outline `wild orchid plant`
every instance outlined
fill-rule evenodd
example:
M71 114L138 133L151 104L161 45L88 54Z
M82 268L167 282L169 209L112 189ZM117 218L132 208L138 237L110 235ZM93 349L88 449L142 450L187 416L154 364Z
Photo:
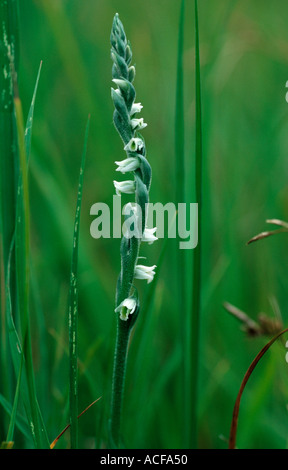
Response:
M113 116L114 124L123 142L127 157L121 161L116 161L118 171L124 174L133 173L134 179L114 183L116 193L120 197L122 193L135 194L135 202L125 205L125 222L127 226L121 242L120 250L121 260L121 271L117 283L116 294L117 331L113 375L111 412L109 429L111 445L116 447L120 446L120 427L128 344L131 331L139 314L140 304L136 288L133 284L135 279L144 279L149 283L153 280L156 266L145 266L138 263L141 242L153 243L158 238L154 235L156 228L150 229L146 227L150 185L152 174L151 167L146 157L146 149L144 140L139 132L147 126L142 117L137 119L137 115L142 109L141 103L135 103L136 92L132 83L135 77L135 67L131 65L132 55L131 47L117 13L114 17L110 39L112 47L111 54L113 63L112 72L113 81L117 88L112 88L112 97L115 108Z

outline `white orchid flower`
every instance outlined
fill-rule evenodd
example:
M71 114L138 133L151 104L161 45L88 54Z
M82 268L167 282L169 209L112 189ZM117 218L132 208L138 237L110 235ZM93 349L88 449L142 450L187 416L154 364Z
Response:
M130 157L124 160L120 161L116 161L115 164L119 166L118 167L115 171L119 171L124 174L124 173L129 172L135 171L138 167L139 169L139 163L140 163L138 158Z
M141 103L133 103L130 113L131 116L137 113L141 112L141 111L143 107Z
M153 280L155 273L154 269L156 268L156 265L150 267L148 266L140 265L136 265L134 275L136 279L148 280L147 281L148 285Z
M135 181L129 180L121 182L113 181L114 186L116 190L116 194L118 195L121 195L121 193L132 194L135 192Z
M126 321L128 320L129 315L134 313L136 309L137 303L135 298L133 298L129 297L131 298L126 298L115 310L116 313L120 312L120 319Z
M144 129L147 125L148 124L144 122L143 118L138 119L132 118L130 122L133 130L139 130Z
M137 138L133 138L125 145L124 149L125 151L138 152L136 151L141 150L144 148L144 144L143 139L135 137Z
M158 239L154 234L157 229L157 227L150 229L149 228L145 228L142 238L142 242L149 242L147 243L151 244Z

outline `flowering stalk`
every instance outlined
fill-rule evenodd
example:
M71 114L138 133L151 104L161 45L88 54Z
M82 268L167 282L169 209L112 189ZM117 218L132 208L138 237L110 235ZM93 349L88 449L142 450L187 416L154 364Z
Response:
M126 210L125 222L132 217L135 227L140 228L131 236L124 235L121 241L120 251L121 259L121 269L116 288L116 296L117 330L112 385L111 413L109 423L109 435L111 447L120 447L120 428L127 356L130 333L139 314L140 307L137 291L133 285L134 279L145 279L148 283L152 281L155 273L155 266L149 267L137 264L141 241L151 243L157 239L154 234L156 228L152 229L146 228L147 215L146 210L149 200L149 192L152 174L150 165L146 158L146 149L144 139L138 132L147 126L142 118L135 117L142 109L141 103L135 103L136 92L132 83L135 76L135 67L131 65L132 53L130 44L127 40L123 26L117 13L113 21L110 40L112 45L111 56L113 62L112 73L113 82L118 88L111 90L112 98L115 108L113 116L113 122L123 142L127 157L123 160L114 162L119 167L115 170L123 174L132 173L134 180L113 181L117 195L122 193L135 194L135 201L140 210L135 212L132 203L128 204L130 212Z

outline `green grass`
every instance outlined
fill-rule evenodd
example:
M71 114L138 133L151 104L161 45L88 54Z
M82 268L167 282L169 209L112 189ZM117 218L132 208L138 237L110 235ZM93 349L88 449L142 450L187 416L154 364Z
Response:
M187 254L185 250L177 249L178 300L177 309L181 314L179 317L179 327L183 346L182 351L183 370L182 374L183 398L183 404L180 405L179 412L183 417L183 442L185 442L185 447L189 446L191 424L193 426L190 419L191 399L190 395L191 391L190 374L190 338L189 334L190 316L188 309L187 276ZM187 202L186 192L185 163L185 142L184 89L183 52L184 54L184 37L185 1L181 2L179 25L177 63L176 98L175 107L175 187L176 191L175 198L175 203L180 203Z
M89 132L90 116L89 117L85 134L84 147L82 155L80 170L76 208L74 226L74 230L71 265L68 313L69 335L69 392L71 435L71 448L76 449L78 448L78 367L78 318L79 314L78 309L78 266L79 244L80 221L82 200L84 176L88 137Z
M30 290L30 210L29 197L28 174L28 165L29 155L26 154L26 148L29 152L32 128L35 94L33 95L32 102L28 116L28 125L24 128L22 105L18 93L17 77L12 76L14 84L14 101L16 124L18 140L17 145L19 153L19 180L17 190L16 225L15 226L15 261L17 296L17 302L18 316L20 320L23 355L21 359L21 371L23 359L27 383L28 395L31 415L29 423L34 440L37 448L49 448L49 443L48 438L42 417L38 405L34 373L34 367L32 355L31 329L30 322L29 304ZM21 376L19 371L19 380L21 380Z
M193 272L192 297L191 342L190 355L191 353L191 392L190 396L191 404L191 435L189 444L194 448L198 448L198 398L199 390L198 377L200 348L199 344L200 340L200 329L202 301L202 260L201 256L202 246L202 231L203 191L202 187L203 173L202 126L202 110L201 85L200 40L198 14L198 2L195 0L195 95L195 190L196 200L198 204L198 244L195 248L193 254Z
M76 428L78 448L103 448L107 443L107 419L109 412L115 332L114 300L119 267L119 239L92 239L90 208L95 202L107 202L112 208L114 161L119 159L119 138L112 125L110 38L111 21L117 10L131 41L136 65L135 88L145 110L145 138L153 172L150 200L165 203L179 198L201 203L200 250L179 254L178 240L162 240L144 249L142 254L159 266L153 284L137 283L142 309L129 345L122 432L127 448L184 448L190 435L190 447L227 449L234 404L246 370L270 338L266 337L247 338L237 321L222 306L227 301L255 320L261 311L272 317L280 314L284 329L287 325L286 303L288 283L285 253L287 242L285 233L247 244L250 238L265 229L265 219L288 220L287 203L287 66L287 3L281 0L276 5L222 0L215 6L206 0L198 1L198 29L193 2L185 2L185 14L180 21L182 2L169 0L138 2L107 0L79 2L20 0L19 5L19 31L16 18L0 0L1 68L11 65L2 50L5 33L16 47L15 65L22 109L16 116L9 75L1 73L0 160L1 317L0 328L0 441L14 440L14 448L47 447L71 423L69 401L69 343L68 310L75 210L79 180L79 161L83 152L83 132L89 111L91 116L81 207L81 227L78 243L77 405L72 410L74 424L58 440L55 448L69 448ZM286 448L287 349L277 341L254 371L242 397L237 434L237 448ZM34 109L32 134L24 136L29 111ZM102 397L78 419L78 415L98 398ZM17 196L20 169L23 189ZM41 76L37 82L37 72L42 60ZM22 217L16 227L16 209ZM9 29L3 31L3 23L9 22ZM38 95L32 100L36 82Z

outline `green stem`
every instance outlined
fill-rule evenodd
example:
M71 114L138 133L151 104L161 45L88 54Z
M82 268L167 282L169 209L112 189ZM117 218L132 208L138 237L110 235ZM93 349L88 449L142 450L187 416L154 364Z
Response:
M114 363L112 386L111 414L110 423L110 438L112 446L118 448L120 443L120 436L121 420L123 400L125 380L127 358L130 333L130 328L128 323L118 319L117 326L117 333L115 350Z

